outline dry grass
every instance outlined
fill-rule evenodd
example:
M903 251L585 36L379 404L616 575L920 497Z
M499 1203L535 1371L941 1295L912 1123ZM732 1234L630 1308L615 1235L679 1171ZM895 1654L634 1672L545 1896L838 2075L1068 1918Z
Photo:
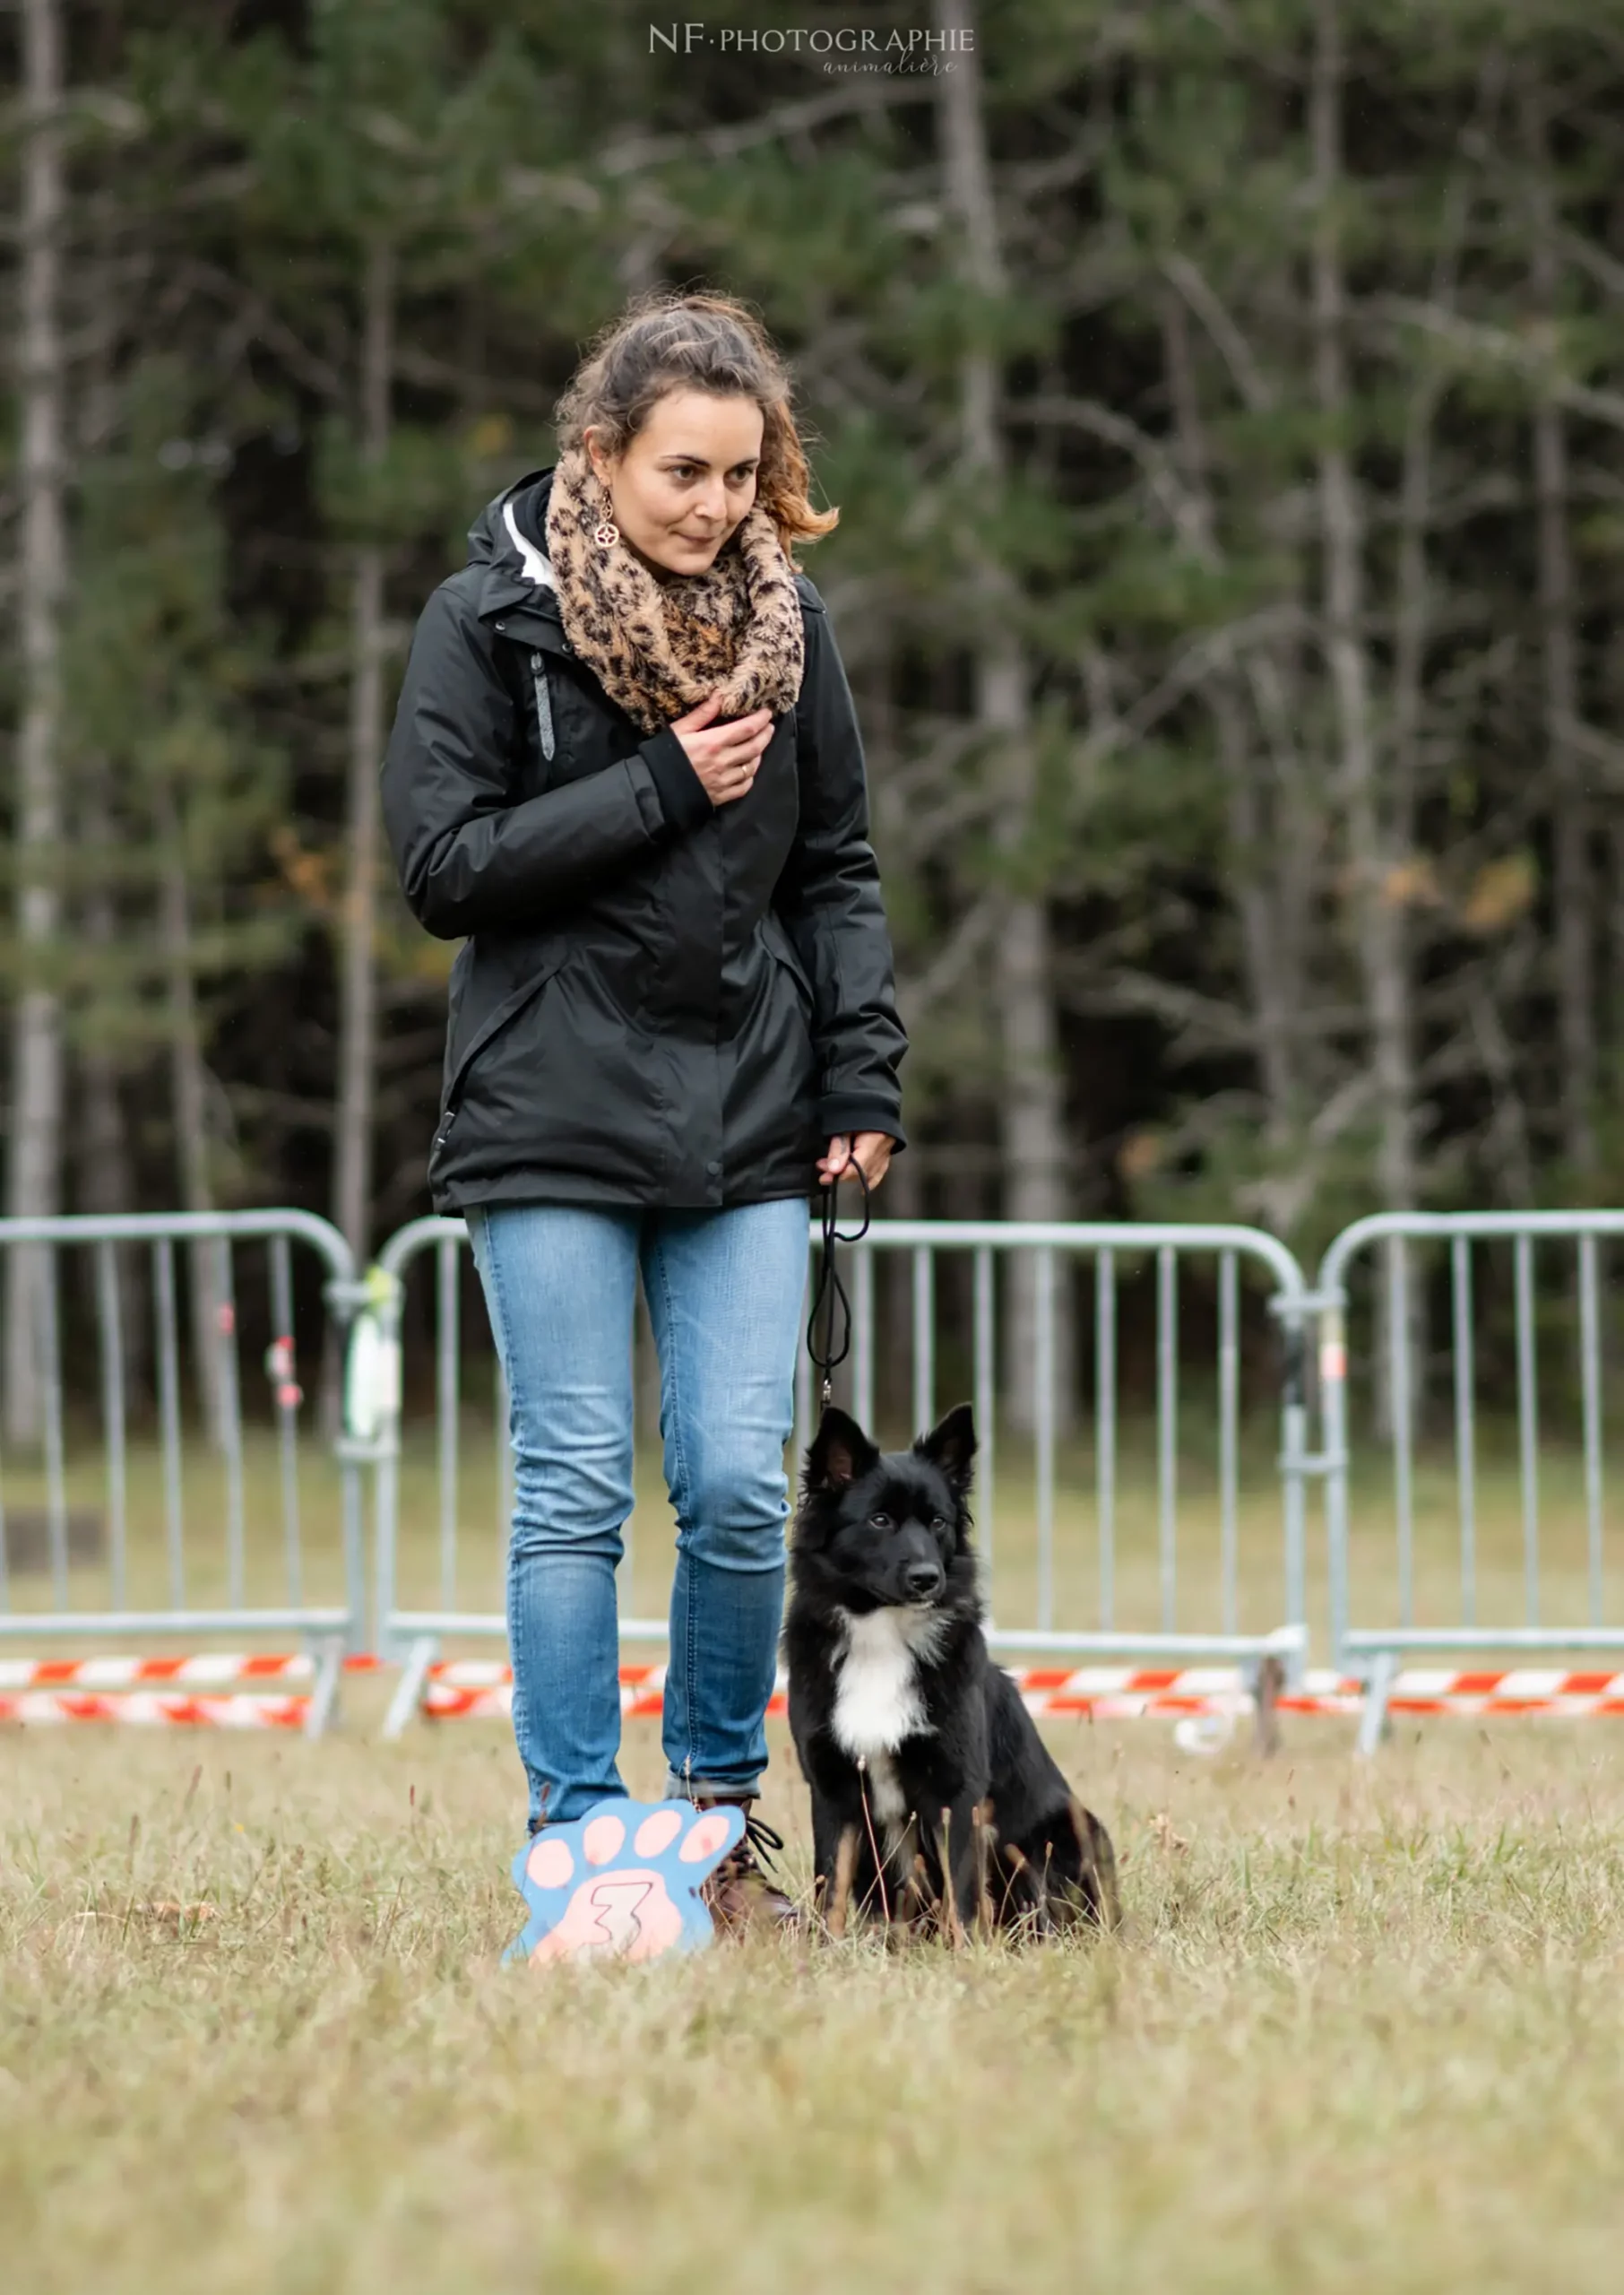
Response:
M1118 1840L1130 1925L1123 1937L1028 1953L763 1946L644 1970L502 1971L497 1956L523 1918L506 1873L523 1819L518 1765L505 1728L419 1728L396 1747L370 1743L379 1685L348 1690L345 1733L327 1743L82 1731L0 1736L0 2288L8 2295L153 2289L155 2295L426 2295L499 2284L559 2291L922 2287L940 2295L1205 2291L1612 2290L1624 2224L1614 2131L1624 2111L1624 1735L1605 1725L1405 1725L1375 1765L1355 1763L1347 1724L1291 1722L1276 1763L1181 1759L1163 1726L1055 1731L1055 1749ZM1241 1529L1242 1618L1266 1625L1279 1617L1279 1522L1266 1428L1248 1445ZM1154 1470L1141 1433L1124 1461L1119 1616L1153 1624L1157 1602ZM1090 1459L1065 1456L1057 1503L1057 1618L1092 1623L1096 1574ZM1215 1620L1217 1528L1210 1458L1180 1459L1180 1623ZM1545 1462L1550 1611L1582 1615L1583 1500L1576 1462L1559 1450ZM1447 1460L1424 1459L1418 1482L1418 1589L1423 1615L1452 1615L1456 1537ZM1516 1480L1498 1457L1481 1485L1484 1615L1518 1615L1521 1533ZM1030 1475L1012 1445L1001 1456L997 1532L1005 1618L1030 1617L1035 1577ZM468 1444L460 1598L499 1600L494 1442ZM1372 1474L1357 1493L1355 1569L1370 1615L1393 1616L1391 1492ZM435 1460L420 1442L408 1459L404 1581L420 1599L436 1583ZM658 1615L669 1582L670 1517L651 1459L640 1498L635 1605ZM187 1486L194 1600L221 1590L219 1473L203 1459ZM249 1457L251 1589L278 1593L275 1461L264 1444ZM132 1480L132 1597L161 1588L161 1499L149 1456ZM313 1456L304 1493L314 1588L336 1590L336 1477ZM780 1736L767 1806L806 1874L805 1803ZM657 1733L639 1723L627 1739L627 1784L658 1791ZM1315 1505L1309 1532L1317 1620L1324 1541Z
M1162 1728L1058 1730L1055 1748L1118 1837L1131 1926L1123 1938L1026 1954L761 1947L640 1970L502 1971L497 1958L523 1914L505 1875L521 1820L517 1765L505 1730L475 1724L384 1748L361 1741L324 1744L87 1733L19 1735L0 1746L0 2273L8 2295L87 2290L329 2291L825 2289L1222 2291L1612 2290L1624 2222L1615 2134L1624 2109L1624 1740L1604 1726L1429 1724L1359 1770L1342 1725L1297 1723L1275 1764L1180 1760ZM772 1805L804 1873L805 1821L780 1742ZM646 1790L659 1773L653 1729L640 1724L627 1746L627 1782Z

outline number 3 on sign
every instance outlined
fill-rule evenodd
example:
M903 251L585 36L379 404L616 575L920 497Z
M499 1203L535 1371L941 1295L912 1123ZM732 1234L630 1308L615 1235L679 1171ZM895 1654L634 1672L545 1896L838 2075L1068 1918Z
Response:
M742 1837L746 1824L742 1808L718 1806L701 1811L687 1801L643 1802L604 1800L573 1823L547 1827L520 1851L511 1869L531 1917L504 1958L535 1964L567 1957L652 1959L671 1951L704 1949L714 1937L711 1916L699 1892L703 1883Z

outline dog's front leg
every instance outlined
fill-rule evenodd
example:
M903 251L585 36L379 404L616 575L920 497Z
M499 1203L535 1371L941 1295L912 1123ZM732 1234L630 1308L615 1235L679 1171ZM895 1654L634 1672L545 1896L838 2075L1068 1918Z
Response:
M980 1798L967 1793L958 1796L942 1813L942 1832L945 1838L943 1916L952 1943L957 1947L983 1926L983 1910L986 1894L986 1852Z
M855 1873L858 1840L856 1826L845 1819L840 1805L814 1781L812 1790L812 1810L816 1908L832 1936L844 1934Z

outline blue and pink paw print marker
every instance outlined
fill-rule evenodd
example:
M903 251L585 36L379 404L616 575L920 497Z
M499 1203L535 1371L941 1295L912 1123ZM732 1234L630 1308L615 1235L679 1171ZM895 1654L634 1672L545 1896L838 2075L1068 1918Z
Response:
M707 1946L715 1935L710 1912L698 1893L702 1884L744 1835L746 1815L738 1806L699 1810L687 1802L611 1799L599 1803L581 1819L541 1831L519 1853L511 1870L530 1910L530 1919L504 1958L537 1963L568 1957L618 1957L635 1962Z

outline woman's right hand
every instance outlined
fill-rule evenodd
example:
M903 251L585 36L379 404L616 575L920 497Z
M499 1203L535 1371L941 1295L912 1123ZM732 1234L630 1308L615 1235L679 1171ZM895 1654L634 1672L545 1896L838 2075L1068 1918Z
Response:
M744 796L752 786L760 758L773 735L773 714L764 707L740 718L713 724L720 697L716 691L685 715L669 723L714 808Z

